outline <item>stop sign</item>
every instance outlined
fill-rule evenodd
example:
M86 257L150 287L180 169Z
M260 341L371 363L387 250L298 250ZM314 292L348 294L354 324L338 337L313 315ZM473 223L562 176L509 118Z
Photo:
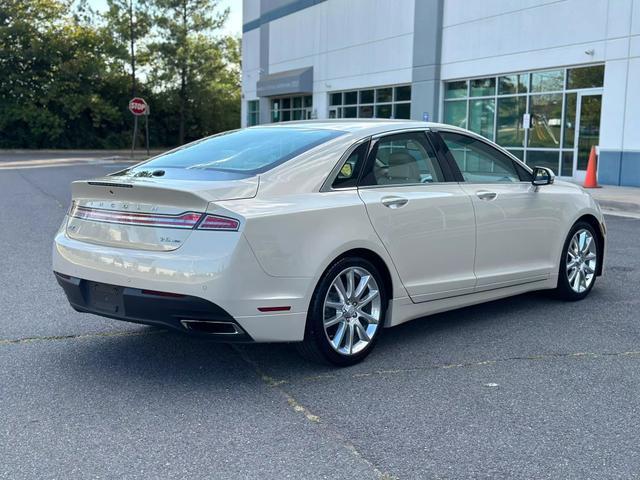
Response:
M132 114L137 116L146 115L148 112L148 106L144 99L138 97L134 97L136 98L131 99L129 103L129 107L128 107Z

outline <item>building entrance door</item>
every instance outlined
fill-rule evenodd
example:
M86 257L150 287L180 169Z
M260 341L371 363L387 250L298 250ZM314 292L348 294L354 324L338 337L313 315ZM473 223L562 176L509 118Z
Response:
M602 93L582 92L578 92L576 107L576 122L574 148L574 178L582 182L585 176L591 147L599 145L600 126L602 99Z

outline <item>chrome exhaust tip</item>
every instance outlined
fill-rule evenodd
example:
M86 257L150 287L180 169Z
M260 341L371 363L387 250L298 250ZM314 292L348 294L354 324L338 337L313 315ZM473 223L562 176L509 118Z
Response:
M183 327L187 330L200 333L222 335L239 335L244 333L237 325L231 322L212 321L206 320L183 319L179 321Z

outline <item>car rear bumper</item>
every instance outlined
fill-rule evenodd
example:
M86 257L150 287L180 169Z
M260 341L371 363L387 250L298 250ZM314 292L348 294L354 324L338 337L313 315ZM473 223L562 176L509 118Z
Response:
M223 309L205 299L184 295L172 294L94 282L54 272L57 281L64 291L72 307L79 312L90 313L119 320L162 327L187 333L201 334L227 342L249 342L253 340L247 332Z
M303 340L309 299L313 291L312 278L272 277L263 271L243 236L232 242L222 232L219 243L209 232L194 232L186 243L175 251L156 252L97 245L70 238L61 229L55 237L53 248L53 270L62 276L56 275L75 309L117 319L184 330L188 329L176 317L195 308L197 313L212 315L212 305L227 314L248 338L256 342L294 342ZM111 286L122 293L123 311L114 312L83 303L90 282ZM166 293L173 296L154 297L157 308L141 292L146 290ZM169 319L164 313L165 308L175 312ZM79 285L69 284L65 276L75 280ZM190 327L205 327L194 323Z

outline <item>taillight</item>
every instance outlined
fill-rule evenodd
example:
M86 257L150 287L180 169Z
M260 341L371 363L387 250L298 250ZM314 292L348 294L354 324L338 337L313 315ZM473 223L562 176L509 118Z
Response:
M214 230L233 231L237 231L240 225L239 221L235 219L227 217L215 215L206 215L203 221L196 227L200 230Z
M207 230L226 231L238 231L240 224L238 220L230 217L192 212L186 212L175 215L120 211L98 209L80 206L73 201L69 214L72 217L84 220L108 223L131 225L191 229Z
M116 211L97 209L74 205L70 214L73 217L85 220L110 223L151 226L158 227L166 227L186 229L193 229L202 217L202 213L188 212L176 215L158 214Z

